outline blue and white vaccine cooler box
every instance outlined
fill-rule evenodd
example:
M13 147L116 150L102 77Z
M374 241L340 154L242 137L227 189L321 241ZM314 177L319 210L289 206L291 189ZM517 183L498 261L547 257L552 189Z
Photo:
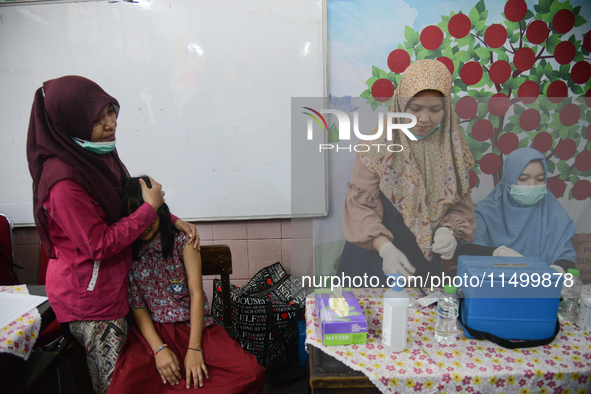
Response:
M538 258L518 257L459 256L457 276L462 279L461 289L463 296L461 303L461 323L472 329L489 333L508 340L535 340L549 338L555 333L558 307L563 280L563 275L551 268L547 262ZM463 327L462 328L468 338L473 338Z

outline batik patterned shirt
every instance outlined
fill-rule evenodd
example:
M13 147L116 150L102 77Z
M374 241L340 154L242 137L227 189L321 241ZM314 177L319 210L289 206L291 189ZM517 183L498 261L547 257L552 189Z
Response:
M162 247L159 231L151 245L144 244L140 247L138 258L133 261L129 274L130 308L148 308L153 321L161 323L190 322L190 294L187 283L187 277L184 266L183 250L188 238L185 233L176 233L172 255L167 259L162 258ZM204 291L204 302L205 314L203 328L213 324L213 320L210 315L210 308Z

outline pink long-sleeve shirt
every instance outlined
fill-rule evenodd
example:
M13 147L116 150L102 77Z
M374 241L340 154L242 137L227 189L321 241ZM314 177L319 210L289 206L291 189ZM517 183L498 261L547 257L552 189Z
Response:
M130 215L109 226L106 221L106 215L102 209L81 186L71 180L66 179L55 183L43 205L49 216L49 234L55 250L56 258L49 261L46 280L47 293L51 306L60 322L66 322L80 320L112 320L124 317L128 312L128 295L127 274L132 262L130 246L156 217L156 213L149 203L144 203L140 208ZM173 223L177 218L172 216Z
M383 207L380 195L380 181L356 156L348 191L345 197L342 218L343 229L346 240L365 249L373 249L372 241L378 236L383 235L391 241L394 239L394 235L382 224L383 212ZM470 193L466 193L459 201L449 207L444 218L438 223L438 228L444 225L450 225L455 231L457 237L469 242L473 242L476 226L474 207Z

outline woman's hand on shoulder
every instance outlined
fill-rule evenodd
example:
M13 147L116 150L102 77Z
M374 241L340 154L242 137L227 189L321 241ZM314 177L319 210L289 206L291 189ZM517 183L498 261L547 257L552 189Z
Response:
M204 361L203 352L189 349L187 352L184 363L186 374L187 389L191 388L191 382L193 382L193 388L203 387L205 380L209 378L207 368Z
M178 360L176 356L173 351L168 348L164 348L156 354L155 359L157 369L161 377L164 384L170 383L171 385L178 384L181 378L180 367Z
M174 225L176 229L183 232L189 236L189 240L186 244L193 245L193 249L200 250L200 238L195 225L191 223L186 222L178 218Z
M162 190L162 186L157 182L150 177L152 187L150 189L147 185L144 180L140 178L139 182L142 189L142 197L144 201L149 203L153 207L156 212L165 201L164 197L164 193Z

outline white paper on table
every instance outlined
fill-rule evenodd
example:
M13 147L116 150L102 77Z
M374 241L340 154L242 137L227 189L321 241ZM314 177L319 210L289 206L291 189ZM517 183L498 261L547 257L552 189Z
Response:
M28 295L14 293L0 292L0 330L34 308L46 301L47 297L42 296Z

